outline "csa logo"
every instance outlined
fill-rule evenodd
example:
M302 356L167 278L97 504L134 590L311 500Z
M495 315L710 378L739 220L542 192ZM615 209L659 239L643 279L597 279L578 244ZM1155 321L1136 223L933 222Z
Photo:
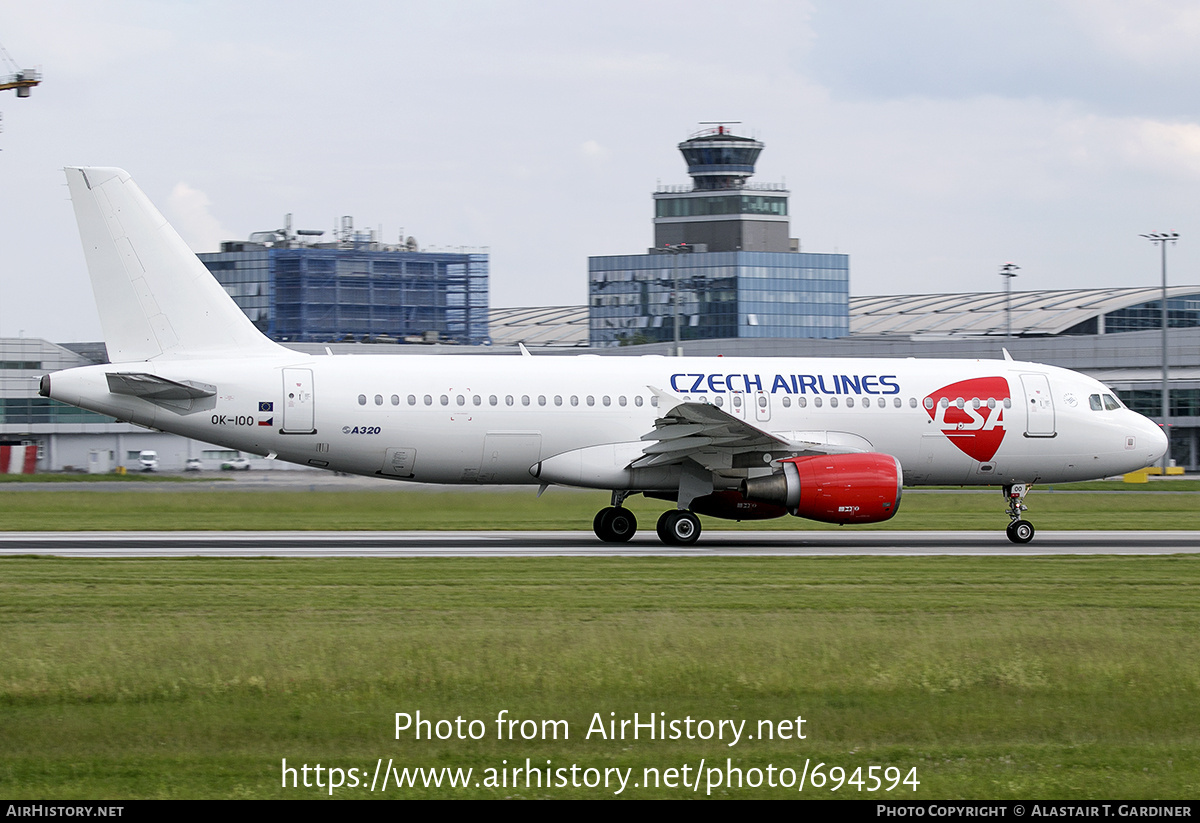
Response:
M1004 438L1007 429L1004 419L1005 401L1010 399L1010 390L1006 378L996 376L972 379L951 384L930 393L925 400L926 411L934 422L956 447L977 461L988 462L994 457ZM979 400L979 407L975 408L975 400Z

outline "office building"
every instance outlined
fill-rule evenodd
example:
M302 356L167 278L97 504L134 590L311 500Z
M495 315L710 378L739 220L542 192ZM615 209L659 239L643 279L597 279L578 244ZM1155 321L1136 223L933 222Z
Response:
M420 252L414 239L392 246L377 241L374 231L356 232L347 216L333 242L312 242L324 232L292 231L289 214L284 230L254 233L248 242L223 242L219 252L198 255L239 306L266 335L279 342L328 342L343 341L484 344L488 339L488 254L477 250Z

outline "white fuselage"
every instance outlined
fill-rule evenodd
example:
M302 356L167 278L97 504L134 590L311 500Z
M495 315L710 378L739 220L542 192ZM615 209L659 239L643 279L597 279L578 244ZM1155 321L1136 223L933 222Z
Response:
M1059 368L1005 360L600 357L446 356L317 356L297 354L239 359L174 359L79 368L50 375L50 397L121 419L247 452L338 471L423 482L524 484L546 482L530 472L542 461L578 450L602 465L550 481L612 489L622 488L622 468L641 453L642 440L661 415L654 389L686 401L712 403L756 428L792 441L832 444L893 455L901 462L905 485L1058 482L1104 477L1144 467L1162 455L1166 440L1152 421L1123 407L1096 408L1094 397L1112 392L1086 376ZM108 372L143 372L174 381L192 381L216 387L216 396L167 402L109 392ZM728 473L745 476L747 469L731 462Z

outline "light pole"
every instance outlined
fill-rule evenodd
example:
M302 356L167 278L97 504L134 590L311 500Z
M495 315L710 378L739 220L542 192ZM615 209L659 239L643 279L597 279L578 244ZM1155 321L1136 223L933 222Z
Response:
M1162 287L1161 304L1162 350L1162 425L1164 434L1167 438L1167 448L1163 456L1162 471L1165 478L1170 457L1170 419L1168 364L1168 324L1167 269L1166 247L1168 242L1175 244L1180 236L1175 232L1156 233L1139 235L1160 246L1161 254Z
M680 317L679 268L678 255L690 251L687 243L665 244L662 250L673 255L673 310L674 344L673 355L677 357L682 356Z
M1020 267L1011 262L1009 262L1000 267L999 275L1005 278L1006 334L1006 341L1011 341L1011 288L1012 278L1017 277L1016 273Z

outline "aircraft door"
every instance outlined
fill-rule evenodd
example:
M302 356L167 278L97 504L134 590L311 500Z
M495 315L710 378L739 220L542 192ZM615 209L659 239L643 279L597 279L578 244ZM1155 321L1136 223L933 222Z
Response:
M746 405L748 401L748 394L738 391L730 391L728 396L729 404L727 411L732 415L743 420L746 419Z
M771 415L770 397L767 392L760 390L755 393L754 399L755 407L755 414L757 422L769 422Z
M478 481L483 483L498 482L518 482L527 481L530 476L529 469L541 459L541 433L534 431L513 431L511 432L488 432L485 436Z
M1047 376L1043 374L1021 374L1021 380L1025 393L1027 418L1026 437L1056 437L1055 412Z
M312 369L286 368L283 371L283 409L282 432L286 434L315 434L314 419L314 401Z

